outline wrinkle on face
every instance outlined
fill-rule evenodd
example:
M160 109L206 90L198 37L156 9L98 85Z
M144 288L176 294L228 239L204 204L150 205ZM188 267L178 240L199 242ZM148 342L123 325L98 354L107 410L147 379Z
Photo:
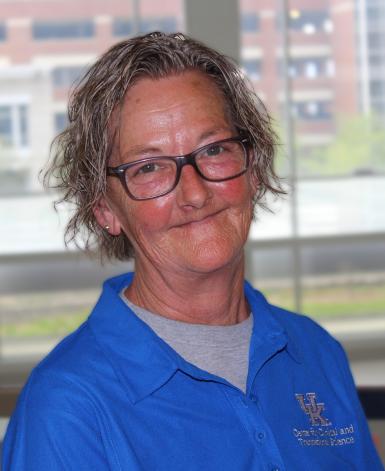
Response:
M191 80L189 84L191 93L182 97L176 93L171 92L172 96L158 95L156 102L151 95L143 95L138 98L133 96L138 88L142 86L144 81L158 83L165 79L152 80L144 79L135 84L126 95L120 115L121 137L126 127L125 122L130 122L132 126L141 121L141 117L137 115L136 123L132 123L131 117L132 113L136 113L139 106L146 109L146 126L140 130L143 136L143 141L147 143L143 148L121 139L119 143L119 155L127 162L141 158L140 152L145 153L144 157L149 155L153 152L163 155L184 155L205 144L204 140L223 131L229 131L229 123L224 108L224 104L214 83L209 79L198 72L191 72L173 77L182 79L189 75L197 75L202 78ZM219 120L222 121L222 126L217 126L205 133L191 146L185 150L185 143L188 138L184 124L188 127L189 115L190 111L195 109L199 120L199 112L194 93L207 93L207 107L219 111ZM164 150L165 145L173 149L168 152ZM133 129L134 134L137 129Z
M232 262L237 259L247 238L252 216L252 190L248 172L242 176L225 182L207 182L196 175L191 167L187 166L182 171L181 179L177 187L169 194L153 200L135 201L127 196L117 179L109 179L109 197L112 210L118 219L122 229L133 243L138 264L141 262L164 269L168 268L180 271L207 271ZM235 130L229 120L222 94L213 81L199 72L188 72L184 74L156 80L142 79L129 89L119 114L119 143L112 158L113 166L154 155L184 155L208 143L234 136Z

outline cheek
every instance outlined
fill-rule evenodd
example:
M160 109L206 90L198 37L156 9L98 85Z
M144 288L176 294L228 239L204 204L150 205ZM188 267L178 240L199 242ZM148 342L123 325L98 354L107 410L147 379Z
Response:
M143 234L158 231L167 226L170 220L172 208L171 198L167 196L165 197L157 199L138 202L134 202L126 214L126 224L130 233L138 234L142 233Z
M222 182L217 184L216 192L218 196L219 196L229 204L236 206L240 205L248 207L251 204L253 195L252 191L252 187L248 177L246 175L226 182Z

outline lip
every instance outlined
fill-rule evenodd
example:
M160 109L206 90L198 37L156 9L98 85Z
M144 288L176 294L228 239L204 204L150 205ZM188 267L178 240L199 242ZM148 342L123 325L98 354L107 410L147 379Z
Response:
M174 226L180 228L192 226L190 227L192 227L196 225L205 224L203 223L209 222L216 216L223 211L221 210L220 210L213 213L212 213L200 218L190 220Z

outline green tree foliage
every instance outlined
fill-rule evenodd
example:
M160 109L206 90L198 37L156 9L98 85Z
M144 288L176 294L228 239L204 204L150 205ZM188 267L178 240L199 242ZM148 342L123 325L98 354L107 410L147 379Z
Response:
M337 175L346 174L379 173L385 171L385 121L383 117L372 115L365 116L361 115L353 116L340 116L337 120L337 132L335 137L329 145L312 149L305 152L299 149L300 173L305 174Z

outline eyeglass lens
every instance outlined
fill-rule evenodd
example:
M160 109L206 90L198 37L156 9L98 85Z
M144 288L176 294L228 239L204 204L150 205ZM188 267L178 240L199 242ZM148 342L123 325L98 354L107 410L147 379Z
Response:
M128 190L134 197L142 199L151 198L164 194L171 190L176 185L178 176L178 169L177 158L165 157L161 157L148 160L144 162L139 162L135 165L128 167L125 172L125 179ZM229 141L225 142L219 142L206 146L192 154L195 160L196 165L202 177L208 180L217 181L228 179L241 173L245 170L246 164L246 153L243 145L238 141Z

